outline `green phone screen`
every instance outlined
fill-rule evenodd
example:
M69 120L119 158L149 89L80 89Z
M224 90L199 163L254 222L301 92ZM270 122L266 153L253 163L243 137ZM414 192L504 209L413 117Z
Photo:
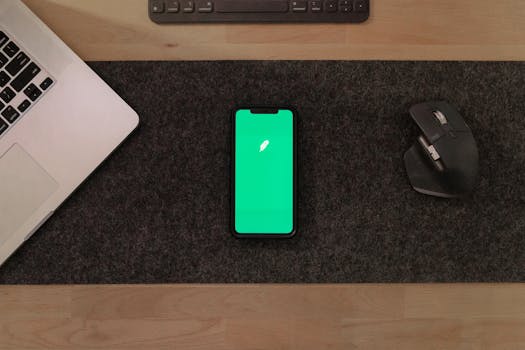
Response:
M234 221L236 234L280 234L284 235L293 233L294 228L294 113L289 110L278 110L275 114L253 113L248 108L236 111L234 118L235 141L234 145L235 149L234 169L235 173L234 208Z

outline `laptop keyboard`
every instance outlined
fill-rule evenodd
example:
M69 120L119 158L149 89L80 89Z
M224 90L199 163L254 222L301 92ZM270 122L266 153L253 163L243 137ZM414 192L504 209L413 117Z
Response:
M55 82L45 70L40 66L27 54L4 32L0 30L0 137L6 133L30 108L38 102L47 91L49 91Z

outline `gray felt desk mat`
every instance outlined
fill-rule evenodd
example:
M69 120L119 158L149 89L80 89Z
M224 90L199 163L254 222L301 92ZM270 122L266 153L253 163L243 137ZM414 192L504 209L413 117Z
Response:
M525 63L435 62L335 62L102 62L89 64L141 115L141 126L76 192L44 227L0 268L0 283L315 282L404 282L525 281ZM298 235L290 241L238 241L229 235L230 110L237 104L293 105L299 110L298 143ZM458 107L476 135L481 157L479 186L473 195L463 200L441 200L417 194L409 186L401 158L418 134L407 113L410 105L430 99L446 99Z

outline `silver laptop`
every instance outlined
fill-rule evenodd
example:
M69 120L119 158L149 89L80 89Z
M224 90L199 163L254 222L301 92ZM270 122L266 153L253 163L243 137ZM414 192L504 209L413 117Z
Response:
M19 0L0 0L0 265L52 215L55 210L112 151L134 130L138 123L138 115Z

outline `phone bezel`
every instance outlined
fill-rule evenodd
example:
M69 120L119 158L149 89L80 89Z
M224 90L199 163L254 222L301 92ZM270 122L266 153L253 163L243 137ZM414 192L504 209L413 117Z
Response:
M295 108L286 106L277 107L269 106L239 106L232 110L231 117L232 132L231 135L231 170L230 193L231 216L230 220L231 230L232 234L237 238L246 239L260 238L269 239L282 239L291 238L295 236L297 232L297 147L297 122L298 114ZM291 232L282 234L274 233L237 233L235 226L235 170L236 160L235 155L236 137L236 113L240 110L246 110L244 109L253 110L277 110L275 111L286 110L292 112L293 132L293 138L292 142L293 148L293 213L292 217L293 223L293 228Z

